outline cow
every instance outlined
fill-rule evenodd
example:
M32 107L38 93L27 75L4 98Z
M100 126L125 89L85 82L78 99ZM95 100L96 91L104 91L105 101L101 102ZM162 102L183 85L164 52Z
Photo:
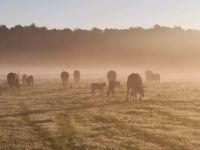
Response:
M153 71L146 71L145 74L147 83L148 82L153 82L160 83L160 74L152 72Z
M144 98L144 89L142 79L140 75L136 73L132 73L132 74L128 76L127 83L127 101L129 98L129 96L132 96L130 97L134 99L132 100L137 100L137 94L141 95L140 96L139 100L140 98L140 101L143 96ZM131 94L130 95L130 90L131 90Z
M75 69L73 76L74 74L74 82L77 83L80 81L80 71L76 70Z
M69 73L65 71L64 70L61 74L61 78L63 83L63 86L68 84L69 77Z
M148 70L148 71L145 72L146 80L147 82L152 81L153 81L154 75L154 73L153 72Z
M112 93L112 97L114 95L115 91L117 76L117 75L115 71L112 70L108 72L107 75L108 82L109 84L108 85L107 96L111 95L109 94Z
M160 83L160 74L156 73L155 75L154 73L154 81L158 83Z
M107 74L107 77L108 81L116 81L117 80L117 76L116 72L111 70L111 72L110 70Z
M91 89L91 93L94 95L96 90L100 91L101 93L102 94L106 86L106 83L104 82L102 83L91 83L91 87L90 85Z
M27 75L25 74L23 75L22 76L22 81L23 85L26 85L27 83Z
M7 77L7 81L9 86L11 89L15 88L19 89L20 87L19 78L19 74L14 73L10 72L11 73L8 73Z
M29 75L26 80L26 85L29 87L33 87L34 79L35 78L31 75Z

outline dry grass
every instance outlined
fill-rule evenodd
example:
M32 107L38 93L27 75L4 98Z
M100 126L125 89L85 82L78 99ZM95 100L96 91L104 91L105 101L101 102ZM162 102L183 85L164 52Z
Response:
M8 91L0 93L0 149L7 150L13 149L16 150L26 150L33 149L37 150L50 149L106 149L160 149L200 149L200 84L184 83L185 82L176 83L170 82L155 86L147 85L146 96L142 101L130 102L125 101L125 86L119 90L114 98L108 97L101 95L91 96L87 81L83 83L78 87L71 89L64 89L57 80L37 80L36 85L33 89L24 88L19 91Z

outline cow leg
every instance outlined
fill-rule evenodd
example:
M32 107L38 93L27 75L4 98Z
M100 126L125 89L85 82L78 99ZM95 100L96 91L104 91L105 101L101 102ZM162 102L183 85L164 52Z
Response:
M108 88L107 92L107 96L110 96L110 92Z
M92 96L93 95L95 94L95 90L93 89L91 89Z
M94 88L93 93L94 96L96 92L96 91Z
M134 90L132 90L131 97L132 95L132 100L135 101L136 99L136 94Z
M104 90L102 88L101 93L102 95L104 91Z
M103 90L100 90L101 95L103 95Z
M127 102L129 99L130 89L131 88L127 87Z
M134 100L134 95L133 88L130 95L131 95L131 100L135 101Z
M132 92L132 100L135 101L135 94L136 93Z
M68 90L68 80L66 80L66 87Z
M112 90L112 96L113 98L115 93L114 90Z
M134 93L134 100L137 101L137 93Z

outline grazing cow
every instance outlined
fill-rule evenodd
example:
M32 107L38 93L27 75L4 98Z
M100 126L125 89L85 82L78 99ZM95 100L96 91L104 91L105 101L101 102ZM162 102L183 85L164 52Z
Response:
M154 77L154 73L151 71L146 71L145 74L146 78L146 82L147 80L148 82L153 80Z
M94 96L96 90L99 90L101 93L102 94L106 86L106 83L92 83L91 86L91 92Z
M7 80L8 84L11 89L15 88L19 89L20 87L19 79L19 75L15 73L12 73L12 72L7 75Z
M109 94L112 93L112 95L114 95L116 84L117 83L115 83L117 79L117 75L115 71L112 70L108 72L107 75L108 83L109 83L107 92L107 96L111 95Z
M23 85L26 85L27 81L27 75L25 73L22 77L22 81Z
M156 74L158 73L154 74L153 81L157 83L160 83L160 74Z
M26 82L27 86L32 87L33 87L34 79L34 78L31 74L29 77L28 75Z
M141 76L140 75L136 73L132 73L132 74L128 76L127 85L127 101L129 98L129 96L131 96L131 99L133 96L133 100L137 100L137 94L141 95L140 96L140 100L142 96L143 98L144 96L144 90ZM131 90L131 94L130 94L130 90Z
M80 71L76 70L75 72L74 70L74 79L75 83L78 83L80 80Z
M69 73L65 71L64 70L61 74L61 80L62 78L63 85L67 85L68 83L69 77Z
M160 74L154 73L151 71L147 71L145 72L146 80L146 81L151 82L161 83L160 82Z

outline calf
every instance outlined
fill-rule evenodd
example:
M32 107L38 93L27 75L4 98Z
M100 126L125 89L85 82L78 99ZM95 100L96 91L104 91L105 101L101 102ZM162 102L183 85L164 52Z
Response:
M94 96L96 90L100 91L101 93L102 94L106 86L106 83L92 83L91 86L91 92Z

